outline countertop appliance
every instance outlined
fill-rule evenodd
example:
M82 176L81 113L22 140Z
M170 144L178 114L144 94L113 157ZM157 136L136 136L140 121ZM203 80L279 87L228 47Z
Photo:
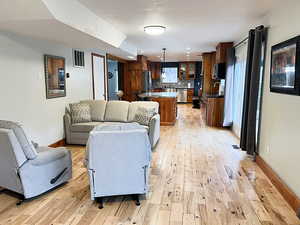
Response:
M225 79L226 75L226 63L217 63L216 65L215 63L214 70L214 78L217 79Z

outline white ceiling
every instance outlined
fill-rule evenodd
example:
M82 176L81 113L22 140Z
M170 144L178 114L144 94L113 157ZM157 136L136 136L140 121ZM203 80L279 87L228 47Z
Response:
M122 57L126 58L129 54L136 55L137 49L126 40L126 35L93 13L77 1L73 0L26 0L26 4L23 0L1 0L0 15L0 31L4 32L8 35L12 33L33 38L57 42L73 48L93 49L102 51Z
M167 61L188 60L199 60L202 52L210 51L214 50L217 43L219 42L238 41L247 35L248 30L252 27L259 24L262 17L266 15L271 8L273 3L279 0L175 0L111 0L107 1L91 0L78 0L85 6L99 16L127 35L126 41L137 46L140 51L139 53L147 56L152 60L159 61L159 56L163 47L167 48ZM167 32L160 36L150 36L144 33L143 27L147 25L155 25L167 26ZM186 52L186 48L191 48L191 56L187 59Z

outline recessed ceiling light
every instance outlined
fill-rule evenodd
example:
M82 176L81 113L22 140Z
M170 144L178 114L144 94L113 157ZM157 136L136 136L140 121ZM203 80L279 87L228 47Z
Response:
M133 56L126 56L130 59L135 59L135 57Z
M145 26L144 29L145 32L150 35L160 35L165 32L166 28L166 27L158 25L152 25L148 26Z

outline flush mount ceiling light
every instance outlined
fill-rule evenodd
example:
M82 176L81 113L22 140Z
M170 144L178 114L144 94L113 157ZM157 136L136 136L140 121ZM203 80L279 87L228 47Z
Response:
M145 32L150 35L160 35L165 32L166 28L166 27L158 25L152 25L148 26L145 26L144 29Z

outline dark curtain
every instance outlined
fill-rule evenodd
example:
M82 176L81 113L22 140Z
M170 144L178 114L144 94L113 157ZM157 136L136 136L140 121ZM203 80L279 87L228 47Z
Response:
M244 96L242 124L241 133L240 146L242 150L247 151L248 154L253 155L257 152L257 135L258 125L257 121L261 121L259 117L260 113L257 113L259 106L259 101L258 101L260 90L262 86L260 82L262 74L261 66L263 66L264 59L263 58L263 51L266 34L266 29L264 26L260 26L255 29L249 31L248 50L247 55Z

